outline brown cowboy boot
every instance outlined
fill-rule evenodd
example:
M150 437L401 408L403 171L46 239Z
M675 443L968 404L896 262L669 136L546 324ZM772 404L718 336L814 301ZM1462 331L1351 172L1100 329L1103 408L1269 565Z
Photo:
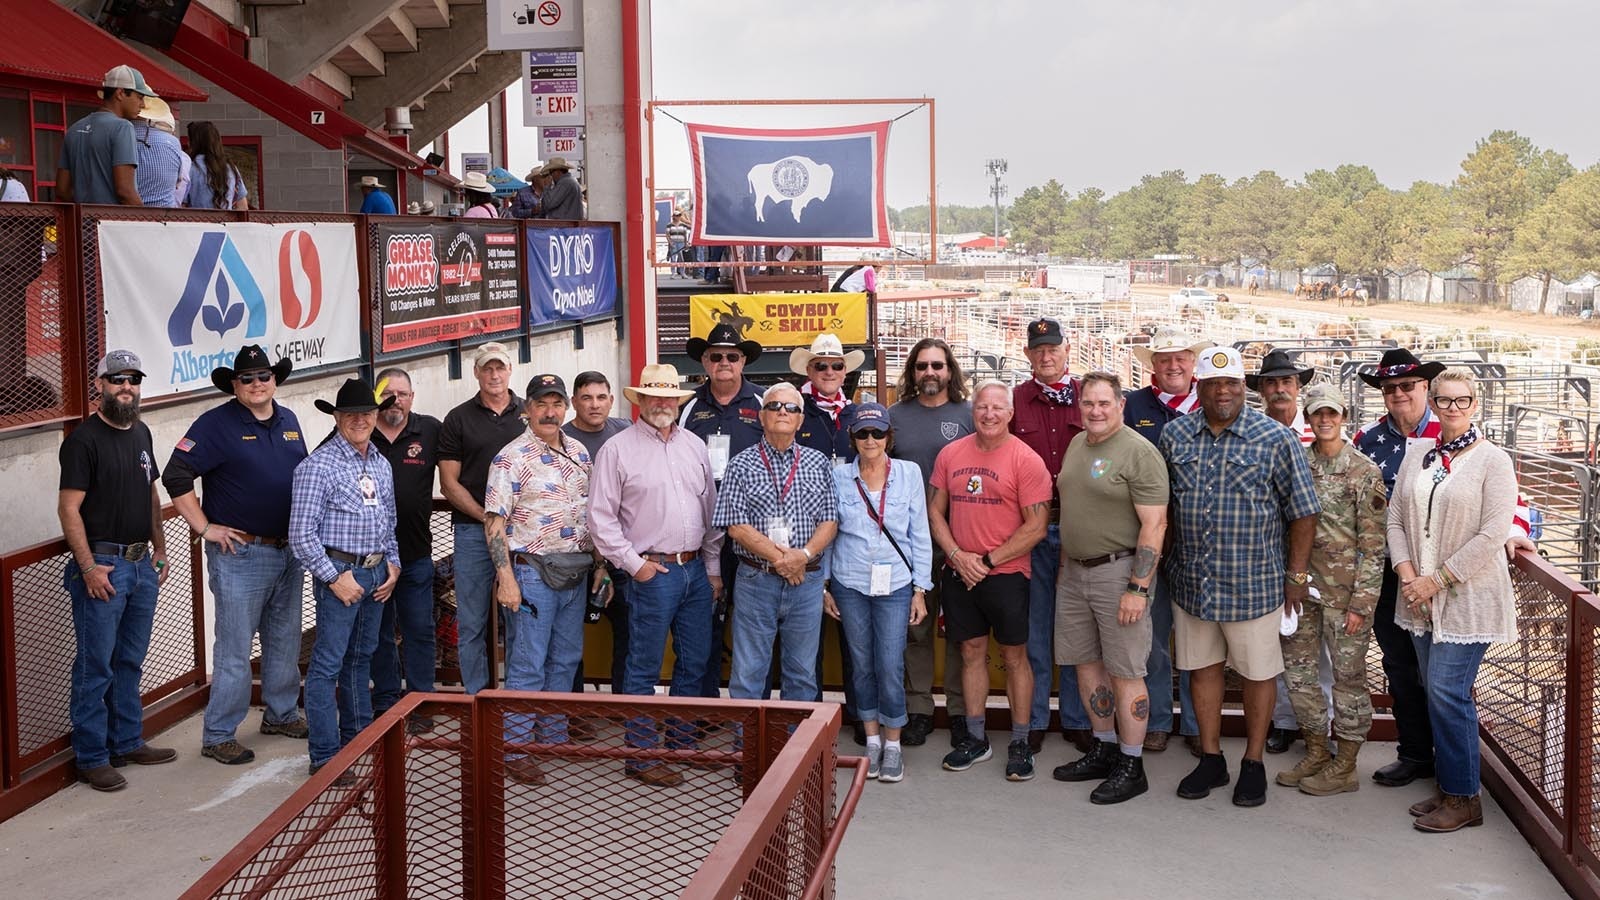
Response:
M1444 833L1453 832L1464 827L1483 825L1481 800L1479 795L1463 796L1445 794L1443 802L1437 809L1416 819L1414 826L1417 830L1434 833Z
M1315 774L1300 781L1299 791L1315 796L1327 796L1339 793L1358 791L1359 781L1356 772L1357 758L1362 742L1337 739L1337 754L1333 761Z
M1326 767L1332 761L1328 751L1325 737L1317 738L1307 730L1304 734L1307 753L1298 764L1291 769L1280 772L1275 779L1276 783L1283 786L1292 787L1300 785L1304 779L1316 774Z
M1439 808L1444 803L1444 793L1436 787L1431 797L1413 804L1408 810L1409 814L1414 818L1424 816Z

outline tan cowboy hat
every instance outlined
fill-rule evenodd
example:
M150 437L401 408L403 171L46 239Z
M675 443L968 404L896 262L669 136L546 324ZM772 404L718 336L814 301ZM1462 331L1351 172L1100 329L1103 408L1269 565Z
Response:
M380 182L378 178L374 176L362 176L359 181L359 186L363 188L382 188L386 186Z
M1187 350L1198 355L1200 351L1215 345L1211 340L1196 339L1179 327L1170 325L1157 328L1148 345L1134 346L1131 353L1146 367L1152 366L1153 355L1157 353Z
M572 167L568 163L563 157L553 157L545 163L541 170L541 174L548 175L556 171L570 171Z
M177 123L168 103L158 97L146 97L139 117L151 122L153 126L174 135Z
M676 399L680 404L694 395L694 391L681 388L681 379L674 365L668 364L650 364L643 368L639 377L639 385L624 387L623 394L629 402L637 406L642 404L641 397L660 397Z
M487 177L483 172L474 171L466 174L461 180L462 189L479 193L493 194L496 188L488 182Z
M855 350L846 353L838 336L830 333L822 333L815 338L810 349L797 348L792 351L790 357L790 369L797 374L809 376L808 368L811 361L816 357L839 358L844 360L847 372L857 370L865 360L866 355L863 351Z

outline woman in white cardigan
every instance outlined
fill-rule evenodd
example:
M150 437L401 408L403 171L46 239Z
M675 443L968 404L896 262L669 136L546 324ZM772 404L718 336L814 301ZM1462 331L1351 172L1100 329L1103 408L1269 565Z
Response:
M1408 453L1397 477L1388 512L1387 536L1391 561L1402 583L1395 623L1412 633L1427 694L1435 744L1437 785L1435 796L1410 807L1418 830L1445 833L1483 823L1479 787L1478 717L1471 691L1488 645L1516 639L1514 594L1502 549L1515 507L1517 487L1509 455L1483 438L1472 420L1477 404L1475 377L1465 368L1451 368L1432 379L1430 400L1442 427L1434 450Z

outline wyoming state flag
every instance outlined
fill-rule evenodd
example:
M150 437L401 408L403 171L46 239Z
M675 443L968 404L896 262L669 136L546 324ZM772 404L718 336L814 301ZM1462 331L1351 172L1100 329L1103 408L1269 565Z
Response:
M806 129L760 129L688 124L695 194L700 200L694 211L694 243L715 245L766 244L888 246L890 242L883 185L889 121L853 126Z

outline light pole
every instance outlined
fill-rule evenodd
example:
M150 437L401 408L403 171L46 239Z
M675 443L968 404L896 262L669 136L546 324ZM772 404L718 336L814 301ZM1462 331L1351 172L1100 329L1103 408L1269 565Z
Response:
M1006 186L1001 183L1001 176L1007 171L1008 165L1007 159L989 159L986 164L987 173L994 179L990 190L994 203L994 225L993 246L995 251L999 253L1000 225L1000 207L1001 199L1006 196L1007 190Z

